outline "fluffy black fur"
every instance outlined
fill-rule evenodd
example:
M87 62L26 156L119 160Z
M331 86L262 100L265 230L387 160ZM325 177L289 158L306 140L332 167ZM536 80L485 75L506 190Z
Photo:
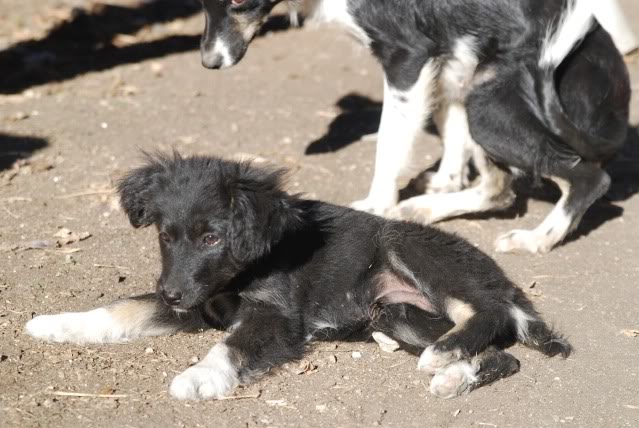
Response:
M310 340L339 340L368 336L377 330L420 352L433 343L433 352L451 356L451 361L477 359L477 378L467 389L489 383L500 377L512 374L518 366L513 357L495 349L483 356L487 348L495 345L501 348L518 341L547 355L569 356L572 346L546 326L522 291L515 287L491 258L461 238L426 226L391 220L323 202L303 199L283 191L281 171L207 157L177 158L158 157L127 175L119 184L122 205L134 228L154 224L159 231L163 270L158 283L158 296L181 316L171 316L167 306L161 309L164 322L176 323L180 330L210 325L233 330L225 343L231 350L240 381L246 382L276 366L302 357ZM525 318L512 315L515 307Z

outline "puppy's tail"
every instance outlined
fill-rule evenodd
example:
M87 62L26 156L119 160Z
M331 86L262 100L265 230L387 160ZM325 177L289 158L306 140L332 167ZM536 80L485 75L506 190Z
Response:
M536 350L550 357L560 355L566 359L574 350L565 337L548 326L534 309L531 302L521 292L516 297L514 304L510 311L512 326L519 342L528 347Z
M542 77L538 80L536 89L547 124L556 136L580 157L588 161L598 162L607 160L613 156L623 144L623 139L611 140L591 134L584 130L578 128L567 115L563 107L556 88L555 75L556 70L573 51L579 47L590 31L596 27L596 23L593 13L594 7L590 0L568 0L567 6L558 25L550 29L542 45L539 65ZM561 153L561 148L557 147Z

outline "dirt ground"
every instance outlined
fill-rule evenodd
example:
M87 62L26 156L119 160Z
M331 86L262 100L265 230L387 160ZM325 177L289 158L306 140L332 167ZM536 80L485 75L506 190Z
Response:
M226 156L248 153L292 168L290 190L344 205L365 195L371 179L375 145L360 136L374 132L380 115L381 71L366 51L359 48L344 34L329 27L284 30L281 19L272 21L268 33L256 40L241 66L217 73L201 68L197 45L203 19L195 1L154 2L110 1L105 5L79 0L0 0L0 389L0 426L217 426L221 427L284 426L483 426L639 426L639 340L631 331L639 329L639 167L639 135L633 127L625 152L610 168L615 182L610 194L589 211L576 235L550 254L542 256L494 254L492 244L498 233L539 223L557 196L552 189L534 189L524 182L516 209L501 216L458 219L438 226L457 232L496 257L508 274L528 292L542 314L568 335L577 352L569 360L549 359L519 346L511 349L523 365L519 374L454 400L438 400L427 393L428 377L416 371L417 358L401 351L386 355L373 343L323 343L312 346L307 358L314 369L300 375L296 363L277 371L254 385L239 390L233 400L181 403L167 396L168 383L196 357L202 358L222 334L214 331L144 340L127 344L95 346L56 345L37 342L23 334L24 324L36 314L84 310L152 290L159 267L154 230L132 230L111 193L114 179L140 162L140 150L170 150L173 146L185 154L202 153ZM425 135L415 167L422 170L437 161L440 148L435 137ZM634 88L639 89L639 60L628 60ZM639 24L639 2L624 0L629 15ZM639 98L633 97L631 124L639 123ZM104 398L57 395L61 392L116 395Z

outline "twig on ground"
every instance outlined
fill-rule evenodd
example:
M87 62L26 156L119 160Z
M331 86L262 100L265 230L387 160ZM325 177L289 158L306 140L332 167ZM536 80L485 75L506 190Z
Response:
M98 264L94 264L94 267L101 268L119 269L124 270L129 270L131 269L123 266L113 265Z
M233 400L252 399L259 398L261 395L261 393L257 393L259 394L249 395L238 396L222 397L215 399L219 401L229 400Z
M129 395L121 394L102 394L84 393L80 393L60 391L55 391L50 394L58 396L81 397L102 398L125 398Z
M55 199L67 199L86 196L106 194L110 194L114 193L114 189L106 189L104 190L91 190L80 192L70 194L66 195L56 196Z

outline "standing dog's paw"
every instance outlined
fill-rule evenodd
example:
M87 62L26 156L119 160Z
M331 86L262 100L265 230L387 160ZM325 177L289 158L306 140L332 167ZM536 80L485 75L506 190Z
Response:
M459 396L472 390L474 385L477 381L477 368L468 361L459 361L448 366L438 371L432 379L430 385L430 392L437 397L447 399Z
M506 253L515 253L526 252L534 254L541 254L548 253L552 248L553 243L546 239L539 237L534 231L526 230L514 230L501 236L496 240L495 247L497 252Z
M369 196L366 199L354 202L350 205L353 209L381 216L383 216L387 210L394 206L396 202L395 200L383 200L375 198Z
M216 398L220 398L230 395L239 384L237 369L231 359L229 353L229 349L224 343L220 343L213 347L207 356L199 363L188 369L173 380L170 387L170 392L173 397L182 400L194 400Z

